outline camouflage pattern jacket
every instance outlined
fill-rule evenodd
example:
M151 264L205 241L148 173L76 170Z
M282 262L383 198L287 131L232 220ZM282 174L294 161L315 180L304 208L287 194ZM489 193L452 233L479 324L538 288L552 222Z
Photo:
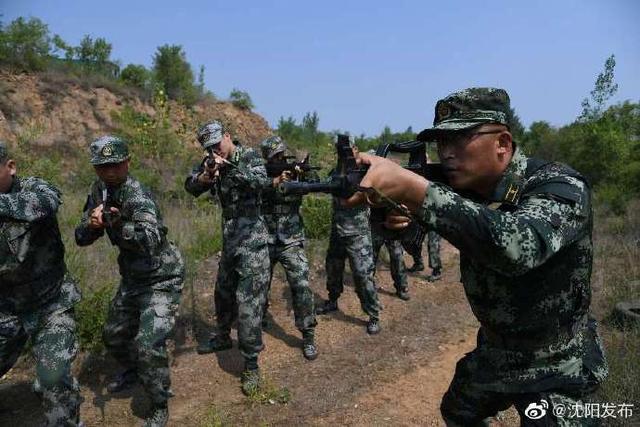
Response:
M457 194L445 185L431 182L422 208L417 212L428 225L460 250L461 280L472 309L481 324L479 339L480 356L490 369L483 370L486 384L495 384L496 391L507 392L536 391L550 387L559 378L576 384L586 371L591 382L599 382L606 376L607 370L603 352L593 321L588 315L591 295L590 282L592 263L592 224L591 193L589 185L583 177L565 165L526 158L517 148L509 165L490 200L469 199Z
M56 215L61 202L61 193L55 187L43 180L35 177L20 178L16 177L8 193L0 195L0 310L12 312L20 312L44 305L58 296L66 269L64 261L64 247L62 242ZM76 302L80 297L75 290L70 302Z
M254 149L236 143L236 147L229 159L232 165L224 165L220 172L220 176L211 184L203 185L197 181L197 177L203 170L202 164L187 177L185 184L186 191L197 197L207 191L218 196L223 213L223 244L226 249L239 248L248 244L260 246L266 244L268 232L263 218L261 214L262 203L261 192L265 189L271 187L272 181L267 175L262 158Z
M86 202L81 222L75 231L76 243L80 246L86 246L91 244L106 232L112 244L118 247L120 251L118 258L119 269L124 282L137 286L154 285L153 288L162 288L162 282L182 276L184 272L184 264L180 253L173 243L167 240L167 229L163 224L161 213L152 195L139 181L129 175L124 183L110 192L111 204L120 210L120 220L110 228L96 230L88 227L91 210L103 203L103 191L107 186L100 180L96 180L93 184Z
M343 237L357 235L370 234L371 231L369 222L370 218L370 211L369 207L365 205L352 208L341 206L340 199L334 196L332 199L332 205L333 209L332 214L332 227L331 232Z
M304 223L299 211L302 203L302 195L285 195L276 188L271 186L263 191L262 197L263 201L263 213L269 232L269 244L287 246L304 241ZM310 182L318 182L317 176L314 171L310 171L299 181Z

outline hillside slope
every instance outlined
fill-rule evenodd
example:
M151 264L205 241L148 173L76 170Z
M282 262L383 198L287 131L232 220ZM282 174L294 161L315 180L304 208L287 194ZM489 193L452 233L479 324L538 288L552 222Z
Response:
M14 143L20 140L28 140L39 145L49 146L60 143L69 144L76 147L84 147L92 138L113 131L116 126L113 115L128 105L138 112L154 116L156 112L150 100L145 100L140 92L122 87L112 82L48 73L33 75L22 74L18 75L0 73L0 139ZM240 109L227 102L211 101L198 104L189 109L172 101L169 104L169 119L172 126L182 131L185 143L196 144L195 131L198 125L207 120L214 119L222 120L233 128L235 137L251 146L256 144L271 133L267 120L255 113Z

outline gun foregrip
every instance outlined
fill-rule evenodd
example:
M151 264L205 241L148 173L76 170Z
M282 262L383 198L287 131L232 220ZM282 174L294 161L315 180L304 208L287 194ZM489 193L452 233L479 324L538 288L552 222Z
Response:
M293 182L285 182L279 185L279 190L286 195L304 195L310 193L334 193L340 189L339 185L333 182L319 183Z

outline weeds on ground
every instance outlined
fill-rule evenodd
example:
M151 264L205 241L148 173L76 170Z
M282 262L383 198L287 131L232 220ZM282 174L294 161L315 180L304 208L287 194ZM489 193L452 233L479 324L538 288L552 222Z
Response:
M259 404L288 404L291 400L291 394L287 387L279 387L272 382L269 378L263 376L258 388L250 393L247 397L248 402L252 405Z
M600 389L597 397L598 401L620 404L640 402L640 327L628 327L624 328L612 321L612 314L616 303L623 301L640 300L640 288L631 282L640 279L640 199L629 203L625 214L618 216L600 206L597 207L594 234L594 269L592 282L594 291L593 310L599 319L604 319L600 328L609 365L609 376ZM637 422L639 414L630 419L622 419L612 420L618 425L632 425Z
M231 425L225 414L220 412L214 405L206 411L204 415L200 421L200 427L222 427L226 426Z

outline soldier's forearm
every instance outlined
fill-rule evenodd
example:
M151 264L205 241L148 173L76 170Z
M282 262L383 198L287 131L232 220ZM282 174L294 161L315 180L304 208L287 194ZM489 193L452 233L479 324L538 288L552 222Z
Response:
M78 246L88 246L104 235L104 229L93 229L88 226L88 222L84 221L75 229L75 241Z
M216 188L212 185L206 185L199 182L197 178L197 174L195 175L190 175L185 181L184 187L186 191L196 197L197 197L209 190L213 190Z
M161 233L155 225L142 222L127 221L122 223L121 240L117 243L120 248L135 252L144 255L151 255L155 254L160 250L162 243Z

